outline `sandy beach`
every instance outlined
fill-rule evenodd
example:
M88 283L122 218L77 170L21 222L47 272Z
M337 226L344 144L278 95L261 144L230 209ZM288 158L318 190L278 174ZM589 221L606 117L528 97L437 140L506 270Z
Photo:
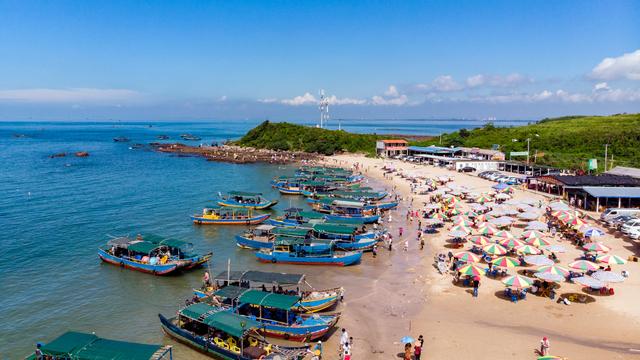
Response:
M640 308L637 303L640 292L639 264L630 262L613 269L619 271L625 268L631 275L624 283L615 285L615 296L596 296L593 303L564 305L548 298L529 295L526 300L513 303L498 296L505 288L499 280L483 277L478 298L472 297L470 288L463 288L453 284L451 274L440 275L434 265L434 255L450 251L445 247L449 223L437 234L426 236L426 249L420 250L416 239L417 224L406 221L407 208L420 209L429 198L425 195L412 195L408 181L397 176L385 179L382 167L389 164L400 172L418 174L433 178L444 175L453 178L453 183L466 186L476 192L488 192L494 183L478 177L431 166L369 158L356 155L341 155L325 158L325 164L348 167L358 162L371 181L402 197L399 209L391 212L392 222L384 224L394 235L394 248L391 252L381 247L377 259L366 255L362 264L347 270L356 279L346 284L345 302L339 309L343 314L338 326L346 328L354 340L353 356L357 359L397 359L402 350L401 337L408 335L417 338L421 333L425 339L422 359L535 359L541 338L546 335L551 341L550 354L571 359L640 359ZM638 253L638 247L628 240L609 233L599 240L613 248L611 252L624 258ZM581 250L564 240L568 252L558 255L563 266L580 257ZM325 347L325 358L337 358L338 330ZM512 195L516 199L550 200L539 194L518 189ZM580 285L563 282L557 293L580 292ZM333 271L314 278L317 282L334 281ZM409 252L402 249L405 239L409 239ZM398 239L398 227L405 229L403 237ZM516 237L523 229L514 229Z

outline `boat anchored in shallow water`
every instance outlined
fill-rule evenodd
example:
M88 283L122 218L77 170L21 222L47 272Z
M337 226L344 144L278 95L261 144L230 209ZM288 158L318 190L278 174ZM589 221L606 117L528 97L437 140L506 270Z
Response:
M217 204L221 206L231 207L253 209L267 209L272 207L278 203L278 200L269 200L264 198L261 193L235 191L231 191L225 195L219 194L220 199Z
M204 225L254 225L262 223L271 216L268 214L253 214L252 209L234 208L226 208L217 206L219 207L212 207L204 208L202 214L191 215L192 220L195 224Z
M102 261L129 269L156 275L167 275L196 268L207 262L211 258L212 253L201 255L191 253L192 244L184 241L173 239L165 239L151 235L144 236L138 235L135 239L126 237L120 237L111 239L107 244L98 249L98 254Z
M347 266L356 264L360 262L362 256L362 252L341 252L331 251L325 254L312 254L302 250L296 243L291 241L281 242L275 241L273 250L264 249L255 253L255 255L259 261L267 263L277 263L303 265L320 265L343 266Z

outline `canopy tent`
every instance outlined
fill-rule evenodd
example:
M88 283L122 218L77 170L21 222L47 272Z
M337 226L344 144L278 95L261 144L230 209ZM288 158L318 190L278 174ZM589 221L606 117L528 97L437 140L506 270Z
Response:
M197 303L189 306L180 311L180 315L181 315L208 325L214 328L221 330L230 335L237 337L243 336L246 331L252 329L256 329L260 327L260 323L250 319L233 313L227 310L209 305L204 303Z
M300 228L296 228L278 227L273 230L273 234L280 235L296 237L303 237L307 235L309 233L310 229Z
M152 234L148 234L143 236L143 240L160 245L163 245L176 248L180 248L188 245L192 245L191 243L184 241L172 238L167 238Z
M134 252L146 254L148 254L159 247L159 245L151 242L145 241L140 241L129 244L127 247L128 250Z
M250 197L254 197L262 195L262 193L251 192L239 191L232 191L228 193L231 196Z
M273 293L254 290L248 290L241 294L238 300L240 303L256 305L273 308L284 310L289 310L295 306L300 301L300 297Z
M251 271L232 271L229 275L229 280L234 282L247 281L265 284L292 285L297 285L304 281L305 275L303 274L295 274L271 272L267 272L250 270ZM227 271L224 271L215 277L215 280L227 280Z
M234 300L241 296L244 292L249 291L249 289L247 288L229 285L222 288L214 292L214 295L220 297L229 299Z
M262 224L256 227L255 226L255 230L266 231L270 231L277 227L272 225Z
M298 215L306 219L323 219L325 215L324 214L312 211L301 211L303 212L299 212Z
M313 226L313 230L323 233L339 234L350 235L354 233L358 228L355 226L344 225L328 224L316 224Z

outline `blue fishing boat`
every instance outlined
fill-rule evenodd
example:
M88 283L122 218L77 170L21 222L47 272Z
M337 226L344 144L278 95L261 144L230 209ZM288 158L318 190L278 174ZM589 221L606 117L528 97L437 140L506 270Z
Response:
M301 224L310 223L324 222L324 215L317 212L311 211L303 211L299 208L290 208L285 210L283 216L275 218L276 219L270 218L267 222L268 224L276 226L297 226Z
M379 215L367 215L349 214L351 215L343 214L327 214L325 217L328 221L349 224L371 224L378 221L380 217Z
M236 242L239 247L249 249L273 249L275 242L288 242L298 250L310 253L325 253L331 250L331 244L326 242L319 241L311 237L311 229L287 227L277 227L270 225L261 225L240 235L236 235Z
M267 220L271 216L268 214L253 214L251 209L226 208L213 206L213 207L204 208L202 214L191 215L191 218L194 223L200 225L257 225Z
M288 347L276 345L268 342L260 333L264 328L260 322L234 313L228 309L209 305L204 303L195 303L180 310L175 317L169 318L159 314L162 329L167 335L184 344L215 358L233 360L270 359L298 360L307 355L307 347Z
M218 205L223 206L250 209L267 209L272 207L279 202L276 200L269 200L264 198L261 193L235 191L231 191L225 195L219 193Z
M304 308L300 307L300 297L295 295L288 295L262 291L233 286L227 286L217 291L213 295L222 301L223 306L229 306L234 312L251 321L256 321L262 325L258 330L266 337L282 338L286 340L302 342L306 342L322 338L337 323L340 313L323 315L315 314L311 315L303 314Z
M340 252L332 251L326 254L310 254L304 251L296 250L295 244L287 242L281 243L275 242L272 250L265 249L254 253L259 261L267 263L298 264L296 265L317 265L340 266L347 266L356 264L361 260L362 252Z
M129 269L156 275L166 275L196 268L207 262L211 258L212 253L201 255L191 253L192 244L183 241L172 239L163 239L149 235L144 237L139 235L135 238L123 237L113 238L105 245L98 249L98 255L102 261Z

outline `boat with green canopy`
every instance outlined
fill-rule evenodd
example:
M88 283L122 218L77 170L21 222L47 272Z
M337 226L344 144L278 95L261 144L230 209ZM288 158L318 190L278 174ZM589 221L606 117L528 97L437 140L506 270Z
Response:
M119 360L123 359L134 360L172 360L172 347L167 345L157 345L145 344L100 338L94 334L70 331L45 344L38 344L38 348L42 355L45 359L102 360ZM25 359L32 360L38 360L38 356L34 353Z
M263 197L261 193L241 191L231 191L224 195L219 193L218 205L223 206L250 209L267 209L272 207L279 202L276 200L269 200Z

